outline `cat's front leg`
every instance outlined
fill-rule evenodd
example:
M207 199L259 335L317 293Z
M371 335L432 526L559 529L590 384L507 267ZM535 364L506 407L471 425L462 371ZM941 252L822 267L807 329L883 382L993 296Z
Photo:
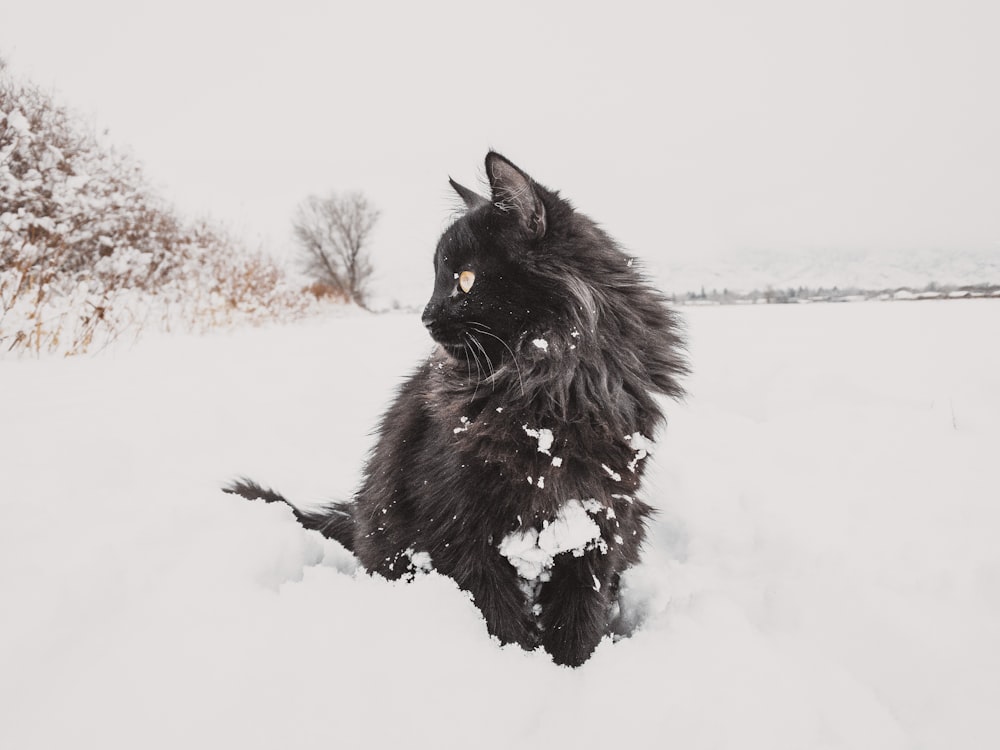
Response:
M538 645L537 632L521 582L512 566L494 550L488 550L479 557L464 559L462 564L448 572L460 588L470 593L485 619L489 633L504 643L517 643L528 650Z
M605 553L595 548L576 558L570 553L563 553L556 557L550 580L542 586L537 602L541 607L540 619L542 645L557 663L575 667L585 662L608 631L610 614L615 595L618 573L612 566Z

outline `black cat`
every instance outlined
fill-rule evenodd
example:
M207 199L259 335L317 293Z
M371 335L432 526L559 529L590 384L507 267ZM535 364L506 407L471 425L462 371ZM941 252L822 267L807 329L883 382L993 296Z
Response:
M485 161L492 194L489 200L451 180L469 210L442 234L434 258L435 287L422 319L439 347L407 381L386 414L354 503L338 503L315 515L293 509L299 522L345 544L367 570L395 580L432 567L472 594L493 636L531 649L540 644L559 664L581 665L608 632L621 572L639 560L645 522L653 510L637 496L651 437L664 418L655 394L681 395L677 377L685 372L678 326L663 297L651 289L611 238L556 193L541 186L505 158L491 151ZM284 498L247 480L226 488L245 497L285 502Z

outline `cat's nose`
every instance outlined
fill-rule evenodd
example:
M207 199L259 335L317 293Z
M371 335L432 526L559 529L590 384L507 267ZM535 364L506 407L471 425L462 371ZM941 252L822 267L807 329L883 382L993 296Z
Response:
M432 303L428 303L424 309L421 318L423 325L429 329L431 329L437 317L437 307Z

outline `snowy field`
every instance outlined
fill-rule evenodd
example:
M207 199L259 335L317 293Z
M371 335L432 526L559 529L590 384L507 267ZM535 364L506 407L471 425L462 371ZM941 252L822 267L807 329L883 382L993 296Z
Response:
M84 359L0 360L0 747L7 748L741 748L930 748L971 750L1000 747L1000 301L686 308L693 366L687 403L673 406L650 470L646 496L661 510L644 561L626 580L625 606L642 624L630 639L603 643L590 661L577 671L555 666L546 655L491 643L476 607L448 580L431 573L406 586L359 575L343 548L297 526L287 510L222 495L219 484L243 472L307 502L348 496L357 480L375 421L395 387L431 344L416 315L352 316L202 337L147 338L133 349Z

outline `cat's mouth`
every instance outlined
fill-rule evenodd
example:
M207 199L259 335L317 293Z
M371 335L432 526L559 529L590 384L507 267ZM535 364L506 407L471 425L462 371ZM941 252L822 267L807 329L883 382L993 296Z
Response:
M431 322L427 327L433 340L453 359L459 362L468 362L468 366L473 369L479 368L482 372L492 374L502 362L504 350L509 351L509 346L483 324L474 324L470 326L459 325L455 326L438 324Z
M468 350L465 344L459 343L460 344L438 342L439 344L452 358L457 360L468 354Z
M469 362L471 368L477 359L481 362L485 362L486 357L484 353L477 349L467 338L467 334L459 334L454 337L448 337L434 336L433 338L446 353L453 359L459 362ZM485 364L480 365L485 368Z
M458 359L464 356L466 349L466 344L460 332L449 330L445 330L439 325L432 324L427 326L429 332L433 340L440 346L453 358Z

